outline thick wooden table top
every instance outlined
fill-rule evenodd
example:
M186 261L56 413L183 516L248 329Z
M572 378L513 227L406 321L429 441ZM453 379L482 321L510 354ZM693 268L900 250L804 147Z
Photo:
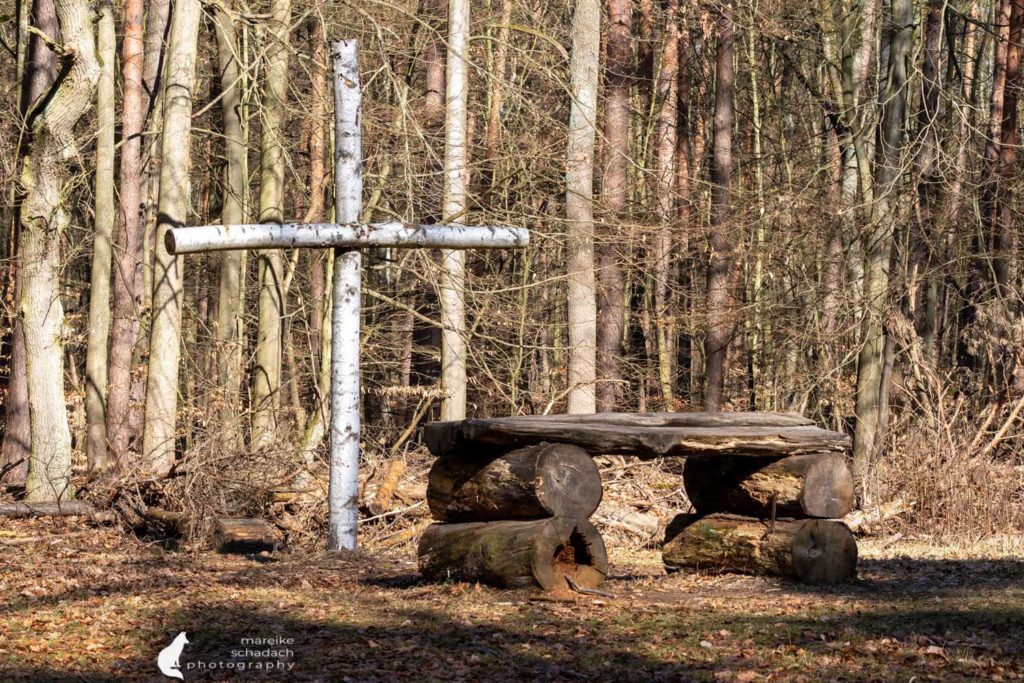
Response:
M842 452L850 447L848 435L819 428L810 420L798 414L759 413L602 413L589 415L522 416L427 423L423 428L426 443L433 455L492 456L497 448L512 448L544 442L557 442L573 444L594 455L628 455L649 458L717 454L756 456L779 456L815 452Z

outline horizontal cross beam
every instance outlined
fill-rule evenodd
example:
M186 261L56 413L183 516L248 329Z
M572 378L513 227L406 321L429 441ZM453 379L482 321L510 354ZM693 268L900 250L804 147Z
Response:
M293 223L275 224L215 225L173 228L165 233L165 247L170 254L181 254L239 249L339 248L438 248L447 249L514 248L528 246L529 234L526 229L504 226L419 225L413 226L395 222L374 224Z

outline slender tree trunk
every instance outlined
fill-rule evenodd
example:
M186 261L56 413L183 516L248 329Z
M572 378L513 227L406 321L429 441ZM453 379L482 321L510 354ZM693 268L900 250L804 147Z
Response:
M978 240L975 250L973 305L987 297L998 280L998 257L990 252L995 242L992 238L997 228L1000 160L1005 119L1005 100L1010 43L1011 17L1014 0L998 0L996 11L996 32L992 66L992 82L989 109L989 118L984 157L985 166L981 198L981 208L984 225L984 233Z
M270 38L274 43L268 48L265 70L261 167L260 223L281 223L284 219L284 180L286 165L283 131L287 115L285 108L287 95L289 44L288 31L291 19L291 0L273 0L271 4L272 26ZM284 273L282 255L279 250L259 251L259 313L253 393L252 444L256 448L268 445L275 437L277 425L277 409L280 401L284 306L283 287Z
M328 56L323 24L319 17L314 17L310 33L312 60L312 95L309 120L310 127L309 142L310 168L310 203L306 218L310 223L324 220L326 182L324 121L326 116L328 91L327 80ZM323 328L326 286L325 271L326 251L312 250L308 254L311 273L311 285L310 344L315 368L318 362L321 336ZM319 387L320 391L326 391L326 387Z
M100 74L89 4L86 0L56 0L55 7L60 29L60 41L69 54L68 65L59 78L59 85L31 118L31 140L21 177L25 195L21 210L20 252L22 283L18 305L24 332L31 430L31 449L25 499L32 501L71 498L71 438L64 393L64 318L60 295L60 240L71 219L65 203L70 193L70 169L66 161L75 149L74 125L91 108L94 89Z
M22 259L18 258L13 264L14 298L12 303L15 310L11 327L12 347L5 410L5 424L0 464L11 467L4 480L14 483L24 482L28 474L31 442L31 431L25 341L22 315L17 310L21 297L23 278ZM22 62L19 74L21 80L19 111L24 121L52 86L59 74L59 62L56 55L37 34L30 34L28 30L30 24L48 36L58 35L60 31L54 0L24 0L19 17L19 58ZM12 233L11 255L17 258L20 245L21 216L17 216ZM12 194L14 202L19 198ZM28 152L23 148L20 153Z
M938 164L941 131L938 127L939 97L941 90L941 54L943 38L947 29L944 24L944 0L929 0L925 27L920 108L917 113L918 137L921 141L915 161L915 169L917 176L917 198L920 221L919 238L911 238L910 249L911 260L909 273L922 273L924 282L923 310L915 309L918 314L917 326L923 338L925 347L929 356L936 332L939 277L936 271L942 252L943 239L937 223L942 177Z
M1022 82L1021 71L1022 38L1024 34L1024 0L1012 0L1009 41L1007 56L1004 105L996 183L996 205L992 219L990 242L992 246L992 269L997 293L1003 300L1011 295L1011 289L1015 235L1013 208L1014 195L1012 182L1018 146L1018 106Z
M220 421L223 431L223 441L226 448L239 450L244 446L240 421L242 370L242 336L244 295L245 251L232 249L222 254L220 263L216 331L217 382L220 396ZM215 17L215 28L218 46L226 161L223 205L221 219L223 225L246 223L249 198L247 151L247 130L244 124L245 90L238 58L241 50L231 18L223 8L218 8Z
M691 30L685 23L679 35L679 46L678 51L680 60L677 91L677 127L676 172L677 220L680 227L678 239L678 281L690 297L691 302L680 300L674 306L680 314L688 311L690 303L696 298L695 282L691 275L692 263L689 235L691 223L694 218L691 202L692 172L700 167L700 158L691 159L690 102L692 79L690 71L692 46L690 39ZM685 336L680 334L675 341L680 364L685 364L686 378L685 393L692 403L699 403L699 391L696 395L692 390L694 378L700 374L698 359L694 349L694 336L688 332Z
M470 0L449 0L449 33L446 82L445 147L445 180L443 218L449 224L464 224L468 203L466 177L469 141L467 137L468 111L468 46L470 26ZM441 340L442 386L443 392L441 414L443 420L456 420L465 418L467 397L465 299L465 251L442 250L441 303L442 336Z
M601 13L599 0L577 0L572 23L572 55L570 69L570 89L571 99L566 171L566 198L568 295L567 299L569 356L568 363L568 413L593 413L596 409L595 383L596 367L596 297L594 267L593 179L596 132L596 113Z
M164 235L169 229L186 225L189 207L191 159L190 140L198 33L202 15L200 0L175 0L167 57L168 61L163 109L162 150L154 279L155 285L150 350L150 363L146 394L143 448L145 469L154 476L165 476L174 465L180 348L182 292L182 259L168 254L164 245Z
M119 178L120 216L114 238L113 296L107 395L107 438L113 459L121 466L127 464L131 438L129 415L132 377L132 360L140 326L140 317L143 304L142 283L142 259L144 186L143 149L142 135L146 116L146 104L143 88L144 47L144 15L145 3L141 0L125 0L122 51L122 127Z
M655 128L655 194L656 212L660 225L655 238L653 267L655 328L657 338L658 380L663 405L669 410L674 397L674 367L673 350L674 324L669 320L672 314L670 284L674 251L673 228L677 219L675 190L676 186L675 168L677 140L677 89L679 66L679 31L677 23L678 0L669 0L666 10L660 69L657 77L656 92L658 107Z
M904 141L904 118L907 95L908 62L913 36L913 0L890 0L890 22L884 37L888 55L883 89L880 94L881 110L878 139L879 146L874 182L876 196L865 246L865 303L862 344L858 359L853 467L855 479L863 494L865 478L878 446L878 428L881 415L885 337L883 324L888 305L889 269L894 232L901 194L900 179Z
M431 31L424 57L426 73L426 80L425 115L428 123L440 122L443 118L445 106L445 70L444 47L440 34L445 7L443 0L423 0L423 12L430 27Z
M705 410L716 411L721 409L724 387L726 350L730 341L729 287L732 271L732 239L730 233L730 187L732 169L733 75L734 30L732 12L732 0L723 0L718 17L718 41L716 51L716 78L713 153L711 173L711 222L710 249L707 282L708 323L705 344Z
M505 83L507 79L510 27L512 19L512 5L511 0L501 0L501 17L496 38L496 46L494 51L493 78L488 109L488 117L485 143L486 157L489 163L490 182L488 184L492 190L497 178L494 167L497 161L497 152L500 140L501 126L501 116L505 101L504 94Z
M635 67L631 34L632 10L630 0L609 0L608 5L608 33L606 41L604 135L604 160L602 191L610 223L602 231L603 235L596 248L598 273L597 373L596 410L603 412L614 411L621 402L623 394L622 379L623 334L625 307L624 294L625 284L620 252L623 246L615 240L620 222L626 218L628 197L628 170L630 162L630 85Z
M111 242L115 218L114 195L115 129L115 75L116 35L113 4L110 0L102 0L99 7L97 52L101 70L97 94L97 124L95 200L95 226L91 275L89 311L89 331L87 344L85 402L87 425L87 456L91 470L101 470L107 466L107 454L105 408L110 311Z

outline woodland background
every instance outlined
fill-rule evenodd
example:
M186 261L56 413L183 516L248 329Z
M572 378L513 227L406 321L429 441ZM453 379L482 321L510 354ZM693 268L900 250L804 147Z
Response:
M423 420L459 416L457 374L441 382L445 328L465 343L466 413L478 416L587 411L763 410L799 412L855 436L855 470L864 504L903 501L906 524L918 531L975 537L1024 529L1024 471L1018 421L1024 402L1019 139L1024 0L663 0L320 2L6 0L0 3L0 249L2 253L4 424L0 469L7 494L41 501L77 494L139 517L146 508L253 513L297 491L309 498L294 531L313 534L324 521L324 398L330 255L314 251L168 257L158 236L166 214L185 224L330 219L332 185L329 39L359 38L362 70L365 219L519 225L531 229L532 245L524 251L466 254L463 329L441 306L453 272L435 253L379 250L367 253L363 320L364 450L368 472L409 461L409 479L423 460L413 428ZM469 12L467 101L462 112L444 97L450 54L449 13ZM454 120L465 117L465 162L446 176ZM188 59L196 63L186 111L175 85L189 84ZM641 485L640 500L681 495ZM597 84L596 109L587 109L586 84ZM90 66L86 33L99 37Z

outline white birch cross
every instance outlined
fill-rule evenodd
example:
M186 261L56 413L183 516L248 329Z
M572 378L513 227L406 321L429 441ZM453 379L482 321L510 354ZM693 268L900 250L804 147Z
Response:
M335 147L336 223L231 225L173 228L166 233L165 246L171 255L235 249L334 248L336 255L332 288L331 401L329 449L330 454L328 550L355 550L357 535L358 479L360 428L360 362L361 249L374 247L467 249L525 247L530 237L524 228L438 225L407 226L399 223L365 224L359 222L362 203L361 100L356 40L334 42L333 47L336 140Z

